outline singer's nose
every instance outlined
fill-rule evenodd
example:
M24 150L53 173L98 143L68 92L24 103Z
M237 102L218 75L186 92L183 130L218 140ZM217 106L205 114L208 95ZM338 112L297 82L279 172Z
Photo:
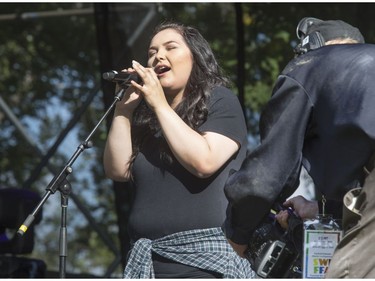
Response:
M165 51L161 49L159 50L158 51L156 55L156 59L159 61L164 60L165 58Z

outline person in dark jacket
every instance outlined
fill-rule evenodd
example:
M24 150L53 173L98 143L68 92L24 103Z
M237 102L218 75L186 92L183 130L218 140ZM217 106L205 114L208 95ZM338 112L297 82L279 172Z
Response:
M260 125L261 144L247 156L240 169L228 178L225 188L225 193L229 202L226 221L223 226L227 239L238 254L243 257L250 239L256 228L269 212L275 202L284 202L298 186L301 167L305 168L313 180L316 188L328 202L341 202L346 194L355 188L362 187L371 169L367 164L375 150L375 45L365 43L363 37L358 29L340 20L322 20L314 18L303 18L297 28L297 34L301 42L296 49L297 56L287 65L276 81L272 96L261 116ZM366 195L363 205L357 207L363 215L358 224L346 232L337 249L346 248L354 238L362 241L355 246L355 260L352 252L340 251L341 259L335 252L327 277L375 277L375 248L364 246L369 245L368 234L375 233L375 216L368 218L367 214L375 213L373 205L365 202L375 202L374 184L370 183L369 190L361 189L362 196Z

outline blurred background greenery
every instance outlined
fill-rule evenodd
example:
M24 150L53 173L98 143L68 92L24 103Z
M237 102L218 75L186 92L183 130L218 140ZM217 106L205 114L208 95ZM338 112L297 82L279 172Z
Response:
M161 21L173 19L198 28L211 45L220 63L233 82L233 91L237 93L243 106L248 126L249 151L258 144L258 116L270 96L273 84L278 74L294 55L293 50L297 43L296 26L301 18L309 16L325 19L341 19L359 27L368 43L375 42L374 3L276 3L249 3L245 2L229 3L168 3L119 2L115 3L43 3L14 2L0 4L0 189L11 188L32 190L42 197L52 180L64 167L97 124L114 98L114 84L101 79L102 73L113 69L118 70L130 66L132 58L145 63L149 37L154 26ZM121 277L125 255L130 247L126 231L127 218L132 196L132 189L125 184L113 182L105 178L102 165L102 155L107 132L111 119L111 113L92 135L93 146L79 155L68 178L72 188L69 198L66 270L69 276L89 277ZM61 196L58 192L49 197L42 207L43 218L35 227L34 251L23 256L42 260L47 264L48 276L55 276L59 270L59 236L61 221ZM9 238L13 235L12 230L7 230Z

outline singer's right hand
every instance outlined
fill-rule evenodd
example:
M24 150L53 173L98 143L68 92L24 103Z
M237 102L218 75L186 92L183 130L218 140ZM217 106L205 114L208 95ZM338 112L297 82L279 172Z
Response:
M129 169L130 165L129 159L131 159L132 152L131 127L134 110L142 100L142 96L135 87L129 86L126 90L121 100L116 103L114 114L104 152L104 157L103 157L105 173L110 178L116 181L122 182L131 180L131 174ZM120 90L122 86L116 84L116 94ZM124 71L135 71L130 68Z
M132 86L129 86L126 90L124 95L122 99L116 104L116 111L120 110L121 112L125 110L129 113L133 113L133 112L137 106L138 106L142 99L142 95L141 95L139 90ZM135 72L133 68L131 68L121 70L125 72L131 73ZM121 88L121 87L117 82L116 87L116 94Z

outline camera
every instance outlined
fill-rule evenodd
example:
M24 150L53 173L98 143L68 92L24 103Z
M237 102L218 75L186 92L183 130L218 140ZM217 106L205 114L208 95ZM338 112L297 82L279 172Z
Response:
M260 278L302 278L302 273L303 221L291 212L289 212L288 223L288 229L282 228L275 218L276 217L271 211L261 222L251 236L248 245L248 247L245 254L253 269ZM282 210L278 205L275 209Z

